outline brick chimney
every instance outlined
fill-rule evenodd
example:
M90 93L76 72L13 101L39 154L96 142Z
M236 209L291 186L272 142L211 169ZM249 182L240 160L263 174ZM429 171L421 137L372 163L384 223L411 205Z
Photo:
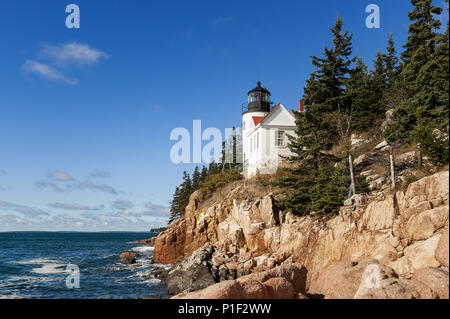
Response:
M304 112L304 101L303 99L299 99L299 103L298 110L300 112Z

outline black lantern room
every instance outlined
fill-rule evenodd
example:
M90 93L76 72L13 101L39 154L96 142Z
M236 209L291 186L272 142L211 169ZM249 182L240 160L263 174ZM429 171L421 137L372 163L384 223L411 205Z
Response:
M271 103L270 99L271 93L265 88L261 86L261 82L257 82L257 87L252 90L248 93L248 108L246 112L270 112L270 107Z

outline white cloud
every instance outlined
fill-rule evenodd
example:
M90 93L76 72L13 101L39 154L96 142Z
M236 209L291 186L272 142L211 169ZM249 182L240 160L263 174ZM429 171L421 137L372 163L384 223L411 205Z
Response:
M69 78L57 70L48 65L35 61L31 60L27 60L22 67L24 71L28 74L36 74L44 78L51 80L57 81L61 81L71 85L75 85L78 84L78 80Z
M145 216L164 217L168 217L169 213L169 207L159 205L151 203L152 202L147 202L145 203L145 207L146 211L142 214Z
M119 210L124 210L129 209L134 207L134 205L132 201L126 200L117 199L112 203L112 207Z
M84 189L88 190L99 191L108 193L113 194L118 194L118 191L111 186L106 184L97 184L93 183L90 181L85 181L83 182L79 182L73 186L76 188L84 190Z
M93 64L99 62L103 58L105 59L109 57L106 53L94 48L92 48L87 44L83 44L75 42L71 42L63 45L44 45L40 55L54 58L58 62L74 62L82 64Z
M35 186L42 189L45 188L49 188L54 191L57 192L67 192L71 189L67 186L63 188L58 185L55 183L47 181L37 181L35 184Z
M38 217L43 215L47 216L49 215L48 213L37 208L27 206L23 205L20 205L8 202L2 201L0 199L0 209L4 209L10 211L15 211L20 213L28 217Z
M66 210L73 210L77 211L81 210L86 211L98 211L103 209L104 207L103 205L98 207L93 207L81 204L75 203L71 203L71 204L55 202L56 203L49 203L48 206L52 208Z
M54 171L47 174L48 178L57 181L71 181L74 179L68 173L61 171Z
M40 180L35 183L35 187L43 189L47 188L57 192L69 192L75 190L86 190L99 191L115 195L120 192L108 184L96 184L89 180L83 181L76 181L72 176L65 172L61 171L53 171L47 174L48 180ZM71 182L67 183L61 184L61 182ZM100 172L103 176L105 172Z

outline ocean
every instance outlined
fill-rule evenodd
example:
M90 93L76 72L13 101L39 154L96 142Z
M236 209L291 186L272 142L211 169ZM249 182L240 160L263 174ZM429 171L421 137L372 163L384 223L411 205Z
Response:
M113 298L117 299L145 297L159 298L167 295L167 290L158 280L153 278L149 273L154 267L150 262L154 249L143 244L132 243L133 241L147 239L156 234L127 232L107 233L56 232L7 232L0 234L0 299L19 298L69 299L73 298L82 299ZM119 255L125 251L138 252L137 263L143 266L126 265L121 262ZM69 263L79 268L79 277L74 266L68 267Z

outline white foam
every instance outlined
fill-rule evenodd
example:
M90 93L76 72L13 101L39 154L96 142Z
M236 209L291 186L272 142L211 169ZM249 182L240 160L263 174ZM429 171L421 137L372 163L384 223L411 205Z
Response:
M148 278L151 274L151 271L147 270L141 270L143 271L138 271L132 275L130 276L129 277L129 278L134 277Z
M144 254L150 255L154 251L154 247L146 246L138 246L140 247L135 247L131 248L132 251L136 251L141 253Z
M153 278L143 281L144 283L151 284L157 284L161 282L161 280L154 278Z
M155 268L164 268L166 270L170 270L172 268L172 264L153 264L151 265Z
M61 269L61 267L65 267L67 265L55 263L50 263L48 264L44 264L42 267L38 268L33 268L32 271L33 273L42 274L53 274L64 273L66 272L65 268L63 269Z
M27 298L29 297L23 296L18 295L16 292L11 293L13 294L7 295L0 295L0 299L22 299Z
M52 259L46 258L33 258L35 259L31 259L23 261L11 261L10 263L20 264L27 265L40 264L57 263L58 261Z

